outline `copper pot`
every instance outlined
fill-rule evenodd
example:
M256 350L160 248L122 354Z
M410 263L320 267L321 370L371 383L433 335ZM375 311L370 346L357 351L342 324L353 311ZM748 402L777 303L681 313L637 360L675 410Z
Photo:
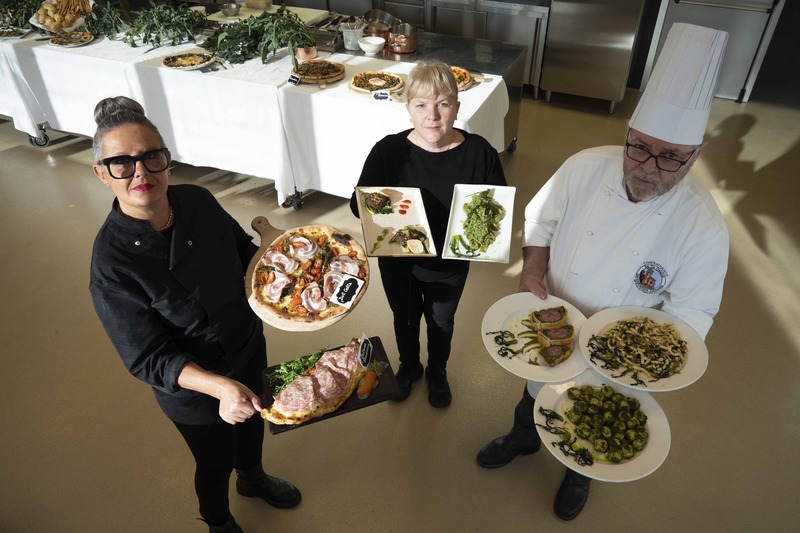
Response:
M377 36L385 39L388 44L389 38L390 28L394 25L402 22L387 12L373 9L366 12L363 18L367 21L367 25L364 29L364 36Z
M410 53L415 51L417 46L417 30L413 25L406 23L400 23L392 26L389 32L388 45L391 51L398 53Z

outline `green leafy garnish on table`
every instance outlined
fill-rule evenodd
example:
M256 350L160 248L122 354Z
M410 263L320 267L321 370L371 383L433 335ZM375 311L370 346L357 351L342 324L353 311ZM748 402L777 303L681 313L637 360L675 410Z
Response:
M123 41L134 48L138 43L149 44L154 48L166 45L177 45L187 42L195 42L195 34L199 32L205 24L206 16L198 11L190 10L186 4L174 4L166 3L162 0L150 0L150 8L140 11L136 17L131 23Z
M86 30L94 36L105 35L111 39L123 33L128 26L128 22L130 15L115 4L105 1L97 1L92 7L91 13L83 13Z
M267 382L274 387L274 393L277 394L297 378L301 376L315 365L318 360L328 349L324 348L315 353L300 357L296 359L282 363L273 371L266 374Z
M314 46L316 42L306 25L297 14L281 6L276 13L265 12L257 17L244 18L216 30L201 46L219 57L232 63L241 63L259 56L264 64L283 47L287 47L292 59L293 67L297 68L295 49Z
M31 28L30 20L35 14L41 6L42 0L0 0L0 27L5 28L9 27L22 28Z

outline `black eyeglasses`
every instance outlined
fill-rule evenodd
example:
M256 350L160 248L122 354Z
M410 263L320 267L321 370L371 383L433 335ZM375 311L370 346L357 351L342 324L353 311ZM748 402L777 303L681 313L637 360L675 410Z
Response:
M139 156L120 155L102 159L101 163L105 165L111 177L115 179L124 179L129 178L135 174L137 162L141 161L146 169L152 173L164 171L168 168L170 161L170 153L168 148L160 148L160 149L148 151Z
M650 158L654 158L658 169L668 172L677 172L683 166L688 163L696 151L696 147L685 161L678 160L668 156L660 156L653 154L639 146L631 144L626 140L625 145L626 155L633 160L640 163L646 163Z

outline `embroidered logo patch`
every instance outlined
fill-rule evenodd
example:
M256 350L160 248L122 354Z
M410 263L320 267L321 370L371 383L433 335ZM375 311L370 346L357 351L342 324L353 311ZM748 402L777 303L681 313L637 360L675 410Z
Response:
M667 275L666 271L660 264L650 261L646 261L637 271L634 281L637 288L644 293L651 294L659 291L665 286Z

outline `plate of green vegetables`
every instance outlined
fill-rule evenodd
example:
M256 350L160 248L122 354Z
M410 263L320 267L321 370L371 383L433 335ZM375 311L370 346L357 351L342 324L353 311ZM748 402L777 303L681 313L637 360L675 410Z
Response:
M455 184L444 250L442 254L442 258L478 261L508 263L512 230L513 205L516 188L508 186L495 186L483 184Z

